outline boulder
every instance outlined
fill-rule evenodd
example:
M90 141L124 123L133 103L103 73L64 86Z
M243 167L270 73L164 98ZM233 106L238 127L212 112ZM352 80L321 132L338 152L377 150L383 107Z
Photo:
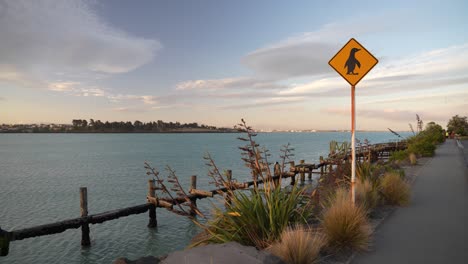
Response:
M168 264L178 264L182 263L189 264L204 264L209 263L236 264L240 263L245 264L283 264L284 262L279 258L265 251L260 251L253 247L244 246L235 242L231 242L223 244L212 244L174 252L169 254L166 258L161 260L161 263Z

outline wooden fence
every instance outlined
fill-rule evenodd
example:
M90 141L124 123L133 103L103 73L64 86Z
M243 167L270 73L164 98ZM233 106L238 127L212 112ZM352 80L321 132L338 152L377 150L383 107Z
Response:
M156 197L155 180L148 180L148 189L147 202L143 204L96 214L88 215L88 206L87 187L80 187L80 204L81 212L80 217L18 230L8 231L0 229L0 256L4 256L8 255L10 242L28 238L61 233L68 229L76 229L81 227L82 234L81 243L82 246L90 246L89 224L98 224L108 221L131 215L144 213L148 212L149 217L148 228L155 228L157 224L156 208L164 208L168 210L173 210L174 206L186 202L188 197L191 203L191 214L194 215L196 208L196 200L210 197L227 192L227 187L206 191L197 189L196 176L192 176L189 194L185 197L176 197L173 199ZM294 161L289 162L290 167L288 171L281 173L278 162L274 166L274 175L271 180L276 181L287 178L291 178L291 185L296 184L296 175L299 174L299 181L304 184L306 173L311 180L313 173L317 173L322 176L328 172L333 170L333 166L337 160L343 160L348 159L350 151L347 149L339 152L330 154L327 159L320 158L320 163L316 164L307 163L301 159L297 165ZM384 158L389 157L391 152L406 149L406 142L393 142L359 147L356 152L358 159L374 161ZM253 185L263 184L263 180L249 181L241 183L232 181L232 171L227 170L227 179L232 190L242 189L246 189Z

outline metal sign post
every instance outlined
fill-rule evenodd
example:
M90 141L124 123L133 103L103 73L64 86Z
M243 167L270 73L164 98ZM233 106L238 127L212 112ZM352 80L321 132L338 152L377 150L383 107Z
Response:
M353 205L355 202L355 192L356 170L355 133L356 124L355 111L355 86L379 61L359 43L352 37L343 47L329 62L329 65L337 71L351 86L351 146L352 150L351 181L351 198Z
M351 131L352 135L351 144L352 153L351 174L351 198L353 205L355 202L355 180L356 174L355 176L356 168L356 162L355 141L355 120L356 122L355 115L355 85L351 86Z

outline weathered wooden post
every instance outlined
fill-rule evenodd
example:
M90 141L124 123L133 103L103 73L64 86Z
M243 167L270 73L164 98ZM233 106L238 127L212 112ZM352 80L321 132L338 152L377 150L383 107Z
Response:
M156 205L151 203L150 205L149 203L149 222L147 226L150 228L154 228L157 227L156 209ZM156 198L155 189L155 181L154 179L150 179L149 181L148 179L148 196L151 197Z
M227 170L226 173L226 175L229 186L231 185L232 177L232 170Z
M196 209L197 207L196 198L192 198L191 201L190 210L191 208L190 213L193 216L197 215L196 214ZM196 189L197 187L197 177L196 175L192 175L191 178L191 182L190 191Z
M87 188L85 187L80 187L80 201L81 217L87 217L88 215L88 207ZM81 245L84 246L90 246L89 225L87 221L86 222L82 224L81 228L82 234Z
M1 229L1 226L0 229L0 256L7 256L9 252L9 250L10 236L8 232Z
M225 186L229 189L228 190L226 193L225 199L226 205L227 206L232 204L232 196L233 192L232 187L232 170L227 170L226 173L227 182L228 186Z
M294 185L295 183L295 163L294 161L290 161L290 172L294 173L293 174L292 176L291 174L291 185Z
M281 166L277 161L274 166L274 176L277 177L274 181L275 188L276 188L280 187L281 181L280 183L281 173Z
M320 177L323 177L324 173L324 166L323 164L320 168ZM324 156L320 156L320 164L322 164L324 162L323 157Z
M300 168L300 178L301 184L304 184L305 182L305 167L303 166L301 167ZM300 160L300 164L303 165L305 162L305 160Z

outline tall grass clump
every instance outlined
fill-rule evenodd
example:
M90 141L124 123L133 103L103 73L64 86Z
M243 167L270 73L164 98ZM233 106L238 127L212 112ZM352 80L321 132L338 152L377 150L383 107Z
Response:
M409 204L410 196L410 187L408 183L401 177L401 175L395 172L386 172L380 181L380 192L385 203L391 205L396 205L401 206Z
M330 207L325 209L323 213L322 226L327 239L327 248L336 252L346 249L361 251L367 250L370 242L370 237L372 232L371 227L367 219L365 209L358 204L354 205L351 202L349 192L342 188L338 188L331 202Z
M377 186L374 186L370 180L368 179L362 180L364 181L358 180L355 185L356 189L356 203L363 207L366 211L368 213L379 204L379 195Z
M225 187L228 191L224 198L225 209L214 205L213 218L204 224L194 221L205 230L206 236L191 245L195 246L208 243L223 243L233 241L249 246L254 246L259 249L263 249L280 239L282 233L289 225L300 224L306 224L312 213L312 207L310 201L310 197L304 194L305 189L295 185L286 190L281 188L281 177L273 181L273 176L269 168L268 152L260 147L254 140L255 132L243 121L238 127L240 132L245 133L245 137L238 138L247 144L241 147L242 153L242 159L251 171L253 182L253 188L246 191L233 191L237 188L223 176L211 157L207 158L210 169L209 174L217 187ZM286 159L291 156L288 144L283 150L282 158ZM283 175L284 166L282 165L280 175ZM264 185L259 185L262 181Z
M313 264L318 262L320 251L326 243L326 239L324 234L298 225L293 227L288 227L281 235L280 240L272 244L268 249L269 252L279 257L288 264Z
M412 165L416 165L417 163L417 157L414 153L410 153L409 156L410 164Z

